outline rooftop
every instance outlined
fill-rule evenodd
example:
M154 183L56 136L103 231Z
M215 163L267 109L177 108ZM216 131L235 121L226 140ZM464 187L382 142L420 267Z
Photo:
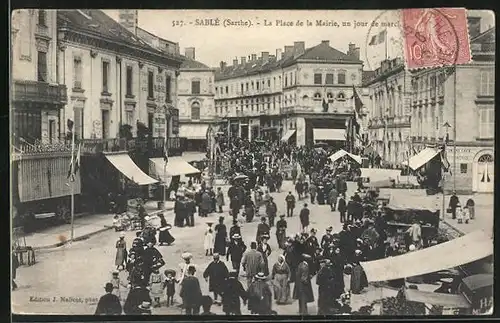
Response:
M184 56L182 56L183 60L183 63L182 63L180 68L183 69L211 69L210 67L198 61L194 60L191 59Z
M333 63L343 63L362 64L362 61L353 56L344 53L334 48L330 47L328 43L322 42L321 43L313 47L307 49L300 55L294 58L293 55L278 57L271 55L265 60L261 57L243 63L240 61L237 65L225 66L221 69L220 67L216 68L215 80L221 80L228 79L250 75L267 72L271 71L275 69L290 66L300 61L313 61Z

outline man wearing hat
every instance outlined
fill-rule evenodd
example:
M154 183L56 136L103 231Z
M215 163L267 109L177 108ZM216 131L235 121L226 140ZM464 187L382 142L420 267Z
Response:
M229 272L228 279L224 282L223 291L222 302L223 306L223 310L226 315L241 315L241 307L240 298L242 299L244 304L246 304L247 298L247 294L238 278L239 273L235 269Z
M223 285L228 276L228 270L224 262L220 261L220 257L218 253L213 253L213 260L204 271L203 276L204 279L209 282L209 291L214 293L214 303L218 305L218 296L222 295L223 291Z
M310 230L310 234L307 238L305 242L306 246L307 253L311 255L314 255L317 248L319 248L319 244L316 235L317 230L313 228Z
M202 297L202 294L199 281L197 277L195 277L196 269L193 265L188 265L187 271L185 276L181 284L181 289L179 295L182 299L183 303L183 307L186 312L186 315L195 315L199 314Z
M299 216L301 224L302 230L302 232L306 232L308 228L309 224L309 221L310 211L308 208L308 207L307 203L305 203L303 208L300 212Z
M254 276L254 280L249 286L248 291L248 308L252 314L267 315L271 314L272 308L272 292L270 287L266 280L268 277L263 272L259 272Z
M451 196L450 196L448 209L451 209L452 217L452 219L456 219L456 210L458 206L459 202L460 204L458 196L456 195L456 191L453 191Z
M241 235L238 233L236 233L232 235L230 243L228 248L227 251L226 257L227 261L229 261L229 257L231 257L232 267L238 274L239 275L240 266L243 255L247 248L247 247L244 243L241 238Z
M348 221L352 221L352 217L351 219L348 218L346 219L347 206L345 198L345 194L341 194L338 200L337 205L337 210L339 211L340 215L340 222L343 223L347 220Z
M270 227L273 227L274 225L275 219L277 212L277 206L272 197L270 197L268 202L266 206L266 213L269 219L269 223Z
M279 248L283 249L285 248L286 232L287 227L287 223L285 219L285 215L281 213L280 218L281 219L277 221L276 226L276 235Z
M261 252L257 251L257 243L253 241L250 245L250 249L244 255L242 261L242 269L246 272L247 282L247 287L249 286L254 276L261 271L261 268L263 268L264 262L263 256Z
M333 241L332 230L333 230L332 226L330 226L326 229L326 233L322 237L320 245L322 249L324 249Z
M106 294L102 296L99 300L96 308L95 315L122 315L122 307L119 299L116 295L112 294L113 290L113 283L106 283L105 290Z
M257 229L256 240L259 244L260 243L262 234L263 235L268 235L270 231L270 227L269 226L266 222L266 218L265 217L261 217L261 223L258 224Z
M303 261L299 264L296 272L296 276L293 293L293 299L297 299L299 304L299 315L308 315L307 307L307 303L314 302L314 297L312 288L311 283L311 275L310 270L309 261L311 261L311 256L303 252L302 257Z
M291 191L290 191L286 197L285 199L287 207L287 217L292 217L293 215L293 211L295 207L296 200L294 195L293 195Z
M316 283L318 286L318 315L322 315L327 314L330 312L332 305L332 297L331 297L333 290L334 272L333 272L330 259L326 258L320 262L320 268L317 274L316 279Z

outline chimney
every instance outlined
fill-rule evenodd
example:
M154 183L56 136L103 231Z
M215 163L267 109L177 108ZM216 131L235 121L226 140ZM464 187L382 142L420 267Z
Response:
M138 10L129 10L121 9L123 10L119 10L119 23L124 27L135 35L137 35L138 19Z
M188 59L195 60L195 48L193 47L187 47L189 48L185 48L185 55Z
M279 60L282 58L282 49L276 49L276 59Z
M293 56L294 48L294 46L285 46L284 50L284 54L283 56L284 58L288 58L292 56Z
M263 52L261 53L262 57L262 59L265 63L266 62L269 60L269 52Z
M255 61L257 58L257 54L251 54L251 61Z
M236 58L234 59L233 60L233 66L237 66L238 64L238 59Z
M356 47L355 43L349 43L349 45L348 54L353 52L354 51Z
M247 57L243 56L239 59L241 59L241 63L242 65L246 64L246 58Z
M223 71L224 70L226 66L226 62L222 61L220 63L220 70Z
M330 45L329 40L322 40L321 43L327 46L329 46Z
M299 42L294 42L294 52L293 54L294 58L295 58L301 55L305 52L305 42L301 41Z
M468 27L470 39L474 38L480 34L481 30L480 25L481 27L480 21L481 23L481 17L469 17L467 18L468 22Z

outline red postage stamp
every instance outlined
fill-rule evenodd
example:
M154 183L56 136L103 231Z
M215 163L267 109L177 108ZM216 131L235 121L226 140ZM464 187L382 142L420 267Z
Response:
M471 58L466 9L462 8L438 8L434 9L402 9L402 22L404 39L405 57L406 66L410 69L439 67L440 66L469 63Z

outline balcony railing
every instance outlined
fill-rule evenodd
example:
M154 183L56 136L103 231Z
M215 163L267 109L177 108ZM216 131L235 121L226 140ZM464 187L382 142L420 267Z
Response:
M27 81L23 81L15 80L12 94L13 96L13 101L22 102L35 102L52 104L59 105L63 105L67 103L67 90L65 85L44 83L45 82Z

